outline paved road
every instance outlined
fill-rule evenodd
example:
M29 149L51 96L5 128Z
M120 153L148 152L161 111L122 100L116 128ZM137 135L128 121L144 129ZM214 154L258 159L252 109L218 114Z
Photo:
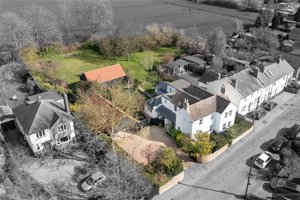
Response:
M147 25L154 22L165 23L172 23L178 28L185 28L193 26L197 26L202 34L204 34L218 26L223 27L224 31L230 33L233 31L233 26L232 17L237 17L245 21L245 23L253 23L257 15L256 13L246 13L231 9L221 8L197 3L185 0L111 0L114 13L114 20L115 26L125 20L131 20L139 24ZM24 6L36 3L46 7L55 13L59 13L59 4L60 0L0 0L1 11L7 11L22 12Z
M166 200L170 199L175 200L191 200L195 199L200 200L206 200L223 199L221 200L241 199L245 191L248 174L252 155L256 155L267 149L270 139L275 137L279 132L281 133L285 130L284 127L289 127L296 122L300 123L300 95L295 96L285 92L274 99L280 104L277 108L267 115L267 117L255 122L255 128L253 132L241 141L234 145L224 154L209 164L194 164L191 168L186 171L186 176L182 183L174 187L162 195L154 197L154 200ZM263 178L264 171L254 168L249 191L264 196L271 196L270 190L268 188L268 183L262 180ZM271 165L276 163L275 160ZM287 103L287 99L290 99Z

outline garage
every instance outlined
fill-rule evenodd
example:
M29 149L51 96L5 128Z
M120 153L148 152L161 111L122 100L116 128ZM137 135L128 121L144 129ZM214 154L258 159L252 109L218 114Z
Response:
M6 132L10 130L14 130L16 129L15 120L13 113L10 107L8 106L0 106L0 132Z

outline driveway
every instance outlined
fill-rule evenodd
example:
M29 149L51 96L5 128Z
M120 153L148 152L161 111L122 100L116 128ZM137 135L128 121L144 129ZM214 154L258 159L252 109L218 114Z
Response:
M279 103L278 107L267 115L266 118L262 118L260 121L256 121L254 131L239 142L231 147L222 155L210 163L206 164L195 164L190 168L185 171L185 179L179 184L175 186L165 193L152 199L157 200L170 200L168 199L179 200L183 199L187 200L191 200L195 199L200 200L220 199L224 200L228 199L243 199L243 195L244 195L252 157L253 155L257 155L267 148L270 140L283 132L286 128L291 126L296 122L300 123L300 95L294 96L284 92L274 99ZM258 194L264 196L272 196L271 190L269 188L269 183L264 180L264 176L267 172L268 168L264 170L253 168L249 189L249 192ZM293 97L290 99L285 99L288 97ZM273 160L273 164L277 163Z

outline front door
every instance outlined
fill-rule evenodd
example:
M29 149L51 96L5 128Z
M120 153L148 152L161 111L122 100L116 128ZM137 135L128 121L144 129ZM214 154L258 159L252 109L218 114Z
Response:
M43 145L45 152L50 152L51 150L51 146L50 142L47 142L43 143Z

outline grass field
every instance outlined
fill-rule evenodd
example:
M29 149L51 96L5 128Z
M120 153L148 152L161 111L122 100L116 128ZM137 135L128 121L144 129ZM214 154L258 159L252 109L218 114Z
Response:
M26 64L31 71L33 75L38 75L37 71L38 72L42 63L52 63L55 68L54 73L56 79L66 82L69 86L79 81L79 76L84 72L100 68L118 63L122 65L126 72L132 79L136 79L140 81L142 87L147 90L153 88L156 84L158 78L156 73L147 70L142 63L143 63L145 59L152 60L157 64L162 62L161 56L165 53L175 53L176 50L173 48L161 48L154 50L136 53L135 55L131 54L129 60L122 57L113 58L105 57L97 52L91 49L87 48L82 48L66 53L56 53L45 55L39 55L32 49L23 54L23 59Z

